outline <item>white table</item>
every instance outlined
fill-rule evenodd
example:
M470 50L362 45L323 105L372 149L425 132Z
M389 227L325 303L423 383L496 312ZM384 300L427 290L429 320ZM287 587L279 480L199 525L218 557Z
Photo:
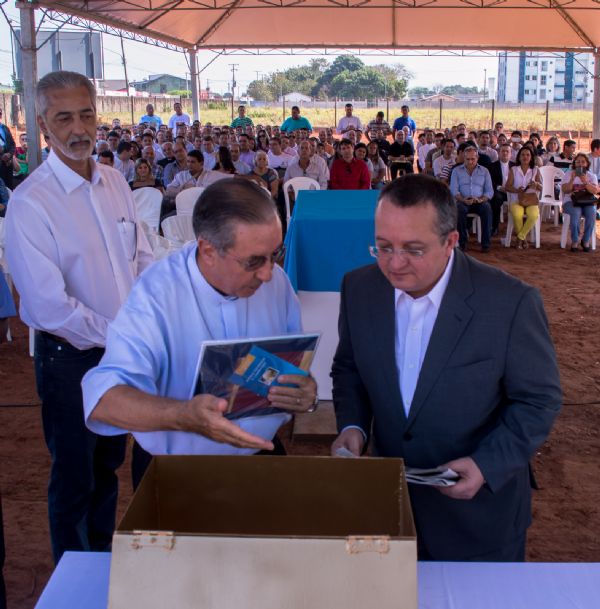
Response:
M598 609L600 605L600 563L418 563L419 587L419 609ZM81 553L69 552L64 555L39 600L36 609L107 609L110 553Z

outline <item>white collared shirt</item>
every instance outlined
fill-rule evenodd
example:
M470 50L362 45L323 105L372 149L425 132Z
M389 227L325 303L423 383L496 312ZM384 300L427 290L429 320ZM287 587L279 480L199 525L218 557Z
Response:
M11 273L20 296L20 316L28 326L60 336L79 349L105 346L106 326L116 315L138 275L153 262L151 250L143 232L137 225L136 209L131 190L120 173L115 169L95 163L91 158L92 174L90 183L68 167L51 151L46 162L36 169L14 192L6 217L6 253Z
M454 252L452 252L445 270L441 277L429 293L419 298L414 298L402 290L395 289L396 319L395 355L401 394L405 413L408 417L421 369L443 297L447 288L451 274L454 261Z

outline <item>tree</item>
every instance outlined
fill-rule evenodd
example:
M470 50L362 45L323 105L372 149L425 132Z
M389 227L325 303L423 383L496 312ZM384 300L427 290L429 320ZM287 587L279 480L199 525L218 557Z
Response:
M416 87L409 90L409 95L412 97L417 97L415 98L424 97L431 95L432 93L429 88L425 87Z

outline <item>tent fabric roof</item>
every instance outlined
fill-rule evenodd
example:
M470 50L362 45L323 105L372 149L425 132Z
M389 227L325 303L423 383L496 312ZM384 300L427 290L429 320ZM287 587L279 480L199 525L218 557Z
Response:
M269 48L287 47L352 48L533 50L592 52L600 47L600 0L57 0L40 0L37 6L149 36L188 49Z

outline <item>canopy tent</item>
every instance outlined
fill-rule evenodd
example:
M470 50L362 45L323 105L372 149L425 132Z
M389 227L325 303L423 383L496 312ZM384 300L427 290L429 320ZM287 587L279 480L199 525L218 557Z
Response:
M37 74L35 61L36 35L34 8L42 8L49 17L66 23L77 19L101 24L114 33L125 30L135 37L156 39L171 47L187 50L189 54L194 114L198 114L197 50L316 48L479 50L589 52L595 55L593 131L595 137L600 137L600 0L56 0L28 0L16 4L21 10L25 109L32 151L39 149L39 134L35 126L34 90ZM30 165L37 166L35 151Z
M146 35L187 49L206 48L214 49L268 47L369 47L378 48L543 50L593 52L600 47L600 5L598 0L69 0L48 1L41 0L39 6L64 13L90 19L126 30L142 32Z

